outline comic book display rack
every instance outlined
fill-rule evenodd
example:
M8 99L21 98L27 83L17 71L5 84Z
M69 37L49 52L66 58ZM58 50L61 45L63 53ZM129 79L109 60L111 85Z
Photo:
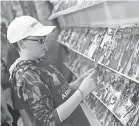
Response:
M91 68L94 68L96 63L98 64L98 76L97 78L98 82L97 84L98 88L89 95L88 95L84 101L87 106L102 126L139 126L139 26L126 26L121 26L113 28L107 27L71 27L62 29L57 41L63 45L69 48L70 52L68 56L65 60L65 65L78 77L84 72Z

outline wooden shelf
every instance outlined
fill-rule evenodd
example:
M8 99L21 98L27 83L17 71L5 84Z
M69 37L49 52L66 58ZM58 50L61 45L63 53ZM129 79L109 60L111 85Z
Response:
M87 8L91 6L93 6L102 2L104 1L87 1L85 2L84 2L80 4L74 6L66 9L67 10L63 10L58 12L52 13L48 19L51 20L60 16L72 13L83 9Z

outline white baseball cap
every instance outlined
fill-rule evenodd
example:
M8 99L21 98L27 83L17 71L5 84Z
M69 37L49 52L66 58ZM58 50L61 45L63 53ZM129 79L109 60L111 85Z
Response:
M7 34L7 39L8 39L10 43L14 43L18 42L18 41L23 39L29 36L45 36L51 33L56 26L46 26L42 25L39 21L34 18L30 16L19 16L21 17L16 17L10 24L8 27Z

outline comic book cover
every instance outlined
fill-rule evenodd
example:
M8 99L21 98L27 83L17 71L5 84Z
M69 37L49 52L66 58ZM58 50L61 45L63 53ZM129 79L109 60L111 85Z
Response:
M78 58L78 54L74 53L76 54L73 54L73 55L69 61L68 62L70 68L73 68L73 66L76 62L75 58L76 60Z
M116 117L113 115L111 121L109 122L109 126L115 126L117 123Z
M99 101L97 106L95 107L94 112L97 118L101 115L101 111L103 111L103 113L106 108L103 104Z
M89 28L89 32L87 38L87 40L84 46L85 46L85 50L84 53L88 58L89 48L93 41L93 37L94 39L96 34L95 35L95 31L98 29L96 28Z
M95 36L95 37L93 41L89 50L89 57L91 57L93 59L92 57L96 49L98 49L99 46L101 42L101 38L103 38L100 36L103 36L98 34L96 35Z
M134 38L136 37L134 36L133 35L132 40L128 40L130 39L126 40L129 41L124 51L121 59L120 62L118 69L118 71L124 73L125 70L129 61L131 56L138 41L138 38Z
M116 75L112 77L110 81L109 90L107 87L107 92L108 90L107 94L106 94L104 99L103 100L105 104L106 104L110 111L111 110L113 112L115 107L116 107L117 104L120 99L120 98L125 87L126 86L125 79L124 77L118 74L114 74Z
M96 100L98 99L91 93L86 97L85 101L88 106L92 111L93 107L94 109L97 104Z
M75 35L74 42L72 44L72 48L76 50L77 50L77 45L79 41L80 36L82 35L83 29L84 28L79 27L75 27L76 31L76 37Z
M104 33L106 34L102 34L101 38L100 36L100 41L102 41L100 45L95 51L92 57L93 60L99 62L103 62L101 61L106 62L105 59L106 61L109 57L111 53L111 49L112 50L115 43L115 41L113 41L113 37L117 29L108 28L107 32ZM104 64L106 64L105 62Z
M68 46L72 48L75 41L76 36L78 35L77 28L75 27L71 27L72 31L69 38L67 42L68 42Z
M117 44L115 45L117 45L116 48L115 47L110 56L110 58L109 63L107 65L111 68L115 70L118 70L119 65L120 67L120 62L123 55L124 51L126 47L129 42L129 41L126 40L128 39L122 38L118 39L115 39L115 40Z
M97 119L99 120L102 116L103 118L103 112L104 114L107 108L102 104L101 104L100 108L99 106L97 113L96 111L97 115Z
M98 33L99 29L99 28L94 29L96 30L90 31L92 35L91 40L89 43L88 47L88 51L86 53L88 56L89 57L91 58L98 44L99 47L99 43L97 43L97 40L99 32Z
M82 56L78 55L78 58L73 60L76 60L76 63L72 69L74 73L75 72L78 76L80 73L78 71L78 69L80 69L82 61Z
M82 58L81 60L77 67L76 66L76 71L78 75L80 75L82 71L82 67L84 67L84 60Z
M98 87L93 93L98 97L101 99L103 99L104 95L106 91L105 86L105 81L104 76L108 76L106 74L106 68L101 66L101 65L96 66L98 67L97 70L98 75L97 78L97 87Z
M109 111L106 107L105 109L98 118L98 119L100 123L100 124L104 125L105 121Z
M84 38L79 40L83 42L80 43L84 44L80 47L80 50L79 48L80 53L84 54L88 44L90 41L91 37L90 33L90 29L88 27L86 34L84 34Z
M75 56L77 55L73 52L74 53L71 53L69 54L67 60L66 58L65 62L69 67L71 66ZM71 52L71 51L70 50L70 52Z
M87 54L89 53L90 54L89 50L90 52L91 50L89 48L90 44L94 44L92 42L94 41L95 37L93 37L97 34L95 34L94 33L96 29L95 27L95 29L91 29L87 37L87 40L85 46L84 44L85 48L84 46L85 50L84 54L90 57L91 59L92 54L91 56ZM100 27L100 28L97 29L97 33L98 35L99 33L99 38L98 36L96 41L98 41L98 43L102 43L101 42L107 29L105 28Z
M107 96L111 89L111 84L110 86L112 78L115 76L115 73L109 70L104 67L103 68L102 66L100 71L102 72L102 75L98 76L97 80L98 78L98 84L96 84L100 87L98 88L97 89L95 93L104 103L106 103L105 100Z
M135 112L137 108L139 100L139 88L138 84L134 82L127 79L126 86L123 92L122 91L122 96L118 102L117 106L116 106L114 111L117 116L119 117L122 122L122 123L126 125L130 119L131 118L137 113Z
M80 50L85 43L86 39L85 40L86 35L88 32L88 28L83 28L82 33L81 31L81 35L78 41L77 46L77 50L76 51L80 52Z
M85 57L84 59L83 57L82 62L80 69L79 75L80 75L87 71L88 69L89 71L89 64L87 64L87 62L85 61L87 61Z
M69 53L64 60L65 65L66 64L70 64L71 61L71 64L73 60L73 56L75 55L75 52L74 52L70 50L69 49Z
M77 51L78 49L79 41L82 35L84 34L85 30L85 29L81 27L77 27L79 28L76 28L77 36L76 34L75 38L72 48Z
M113 120L113 116L111 112L109 111L106 118L105 119L104 126L109 126L110 122Z
M126 68L125 72L128 76L133 78L139 80L138 78L139 68L139 40L138 42L131 57Z
M116 37L115 39L117 42L117 46L114 50L111 56L111 60L109 65L108 66L116 70L120 70L120 72L123 72L127 66L127 64L135 47L138 39L137 32L138 31L132 28L124 28L122 34L121 33L121 38L117 39Z
M66 34L67 31L66 30L68 29L64 28L66 29L62 29L58 37L57 41L63 43L64 43L64 39L63 39Z
M139 70L138 68L135 79L139 82Z
M68 44L70 36L71 36L73 29L72 27L68 28L67 27L66 33L64 37L64 39L63 39L65 44Z
M125 27L123 30L124 33L128 33L132 34L133 27Z
M122 33L124 32L124 28L119 27L116 32L114 36L113 37L117 39L118 39L122 38Z
M72 27L70 28L66 28L62 38L62 41L63 43L68 45L68 40L71 35L73 28Z
M139 124L139 102L136 106L136 108L135 108L133 113L131 117L126 125L127 126L138 126Z

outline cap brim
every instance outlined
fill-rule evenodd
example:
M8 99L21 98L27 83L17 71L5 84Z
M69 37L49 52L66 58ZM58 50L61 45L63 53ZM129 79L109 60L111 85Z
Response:
M51 33L56 27L57 26L44 26L38 30L37 31L30 34L30 36L45 36Z

